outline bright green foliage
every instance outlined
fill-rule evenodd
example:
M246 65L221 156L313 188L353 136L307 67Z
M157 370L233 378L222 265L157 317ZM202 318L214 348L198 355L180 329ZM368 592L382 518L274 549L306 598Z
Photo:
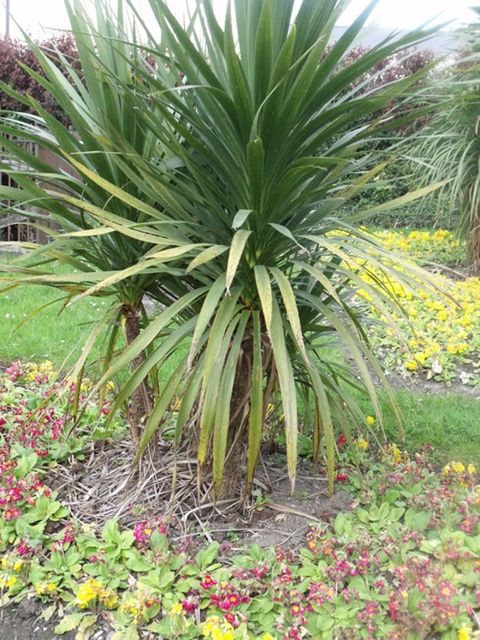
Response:
M376 368L349 293L360 277L348 267L349 257L361 258L374 243L350 226L350 221L340 215L343 206L379 168L363 175L373 161L362 152L362 145L371 134L391 126L391 120L377 120L372 116L417 80L417 76L363 96L351 84L369 70L375 62L420 38L418 34L376 47L364 57L339 71L342 60L373 8L373 3L331 49L327 47L332 29L345 3L327 0L319 3L302 2L294 19L293 2L284 2L279 12L272 2L256 3L241 1L233 3L234 17L228 11L223 29L216 21L209 1L199 3L198 23L191 39L162 1L150 3L172 60L183 75L183 91L151 94L162 113L146 112L146 120L163 145L179 158L182 168L175 172L175 186L184 199L185 212L195 223L189 227L190 240L210 243L187 269L196 288L210 282L193 334L178 430L182 429L194 396L198 400L199 460L203 465L212 457L215 487L220 488L226 455L235 438L248 439L248 485L251 481L261 441L260 434L272 391L278 387L284 411L289 477L295 476L299 391L306 398L304 419L315 432L315 455L326 455L332 483L334 448L333 420L348 431L347 412L358 413L358 407L344 391L345 369L323 362L321 347L332 339L340 341L352 357L379 413L373 384L364 360ZM373 294L378 306L389 305L382 293ZM372 117L370 127L357 127L359 118ZM372 256L369 267L379 259Z
M335 449L334 424L348 433L350 415L360 418L362 412L345 388L345 380L367 390L380 422L382 417L369 367L385 381L372 353L351 290L365 285L360 275L373 267L404 282L407 276L388 263L386 252L354 225L364 214L348 217L342 213L344 205L383 168L363 145L396 125L395 113L377 116L418 81L418 74L364 94L356 82L384 57L420 41L426 34L416 33L382 43L348 66L341 64L376 3L372 2L332 48L328 46L333 26L348 3L341 0L303 1L295 11L293 0L256 2L237 0L227 14L224 28L217 23L210 0L199 1L195 24L183 29L164 1L151 0L151 8L162 34L161 44L150 34L151 23L141 25L151 41L143 48L126 45L111 37L119 34L100 9L97 34L80 11L70 14L81 45L85 25L96 41L78 49L98 82L89 89L89 108L78 108L82 115L95 114L92 131L77 117L75 135L46 120L50 143L82 178L62 178L73 194L42 186L27 176L19 177L20 191L9 194L19 200L42 200L65 232L78 231L70 247L75 256L67 261L87 272L55 282L81 295L127 292L128 304L138 308L144 292L163 302L164 308L114 360L99 385L133 362L135 371L120 391L112 411L117 411L187 338L192 341L189 353L160 387L140 441L138 458L163 423L167 408L180 397L176 442L195 431L200 466L212 468L215 492L220 493L227 463L229 485L235 484L239 462L246 451L248 491L259 454L266 409L276 391L283 407L289 476L294 483L299 418L314 431L314 458L326 458L332 490ZM321 349L333 340L349 353L359 374L356 381L343 366L324 361ZM50 68L48 88L58 100L65 96L67 81ZM388 292L371 288L372 302L386 313L393 301ZM50 258L65 260L65 234L43 251ZM407 195L392 204L371 209L369 214L407 203L415 196ZM32 130L12 120L3 127L5 131ZM47 169L28 159L37 175ZM44 124L33 122L34 137ZM73 82L82 99L85 90ZM52 277L39 280L53 285ZM24 279L33 280L30 269ZM58 173L49 181L56 185Z

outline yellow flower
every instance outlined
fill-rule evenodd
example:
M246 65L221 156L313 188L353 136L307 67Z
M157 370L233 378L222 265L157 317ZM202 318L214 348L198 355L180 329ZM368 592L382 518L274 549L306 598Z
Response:
M465 467L463 463L459 462L452 462L451 465L452 470L456 473L459 474L463 474L465 471Z
M77 593L76 602L81 608L84 608L97 599L101 592L102 588L101 584L95 579L91 578L81 585Z
M0 577L0 589L8 589L15 585L17 582L17 577L15 576L2 576L4 577Z
M463 626L458 630L457 636L457 640L470 640L471 636L470 631L467 627Z
M13 565L13 570L16 572L20 572L22 569L24 565L24 561L22 560L17 560Z
M409 371L416 371L418 368L418 364L416 360L410 359L405 362L405 368Z
M376 420L374 416L369 415L366 417L366 421L369 426L373 426L376 422Z
M57 586L55 583L51 582L47 584L47 590L48 592L52 592L56 591L57 587Z
M118 601L118 596L116 592L111 589L101 589L99 594L99 598L102 603L109 609L114 608Z
M476 472L476 468L473 464L469 464L467 467L467 470L468 474L475 474Z
M260 640L275 640L275 637L270 634L271 633L267 633L269 632L265 633L261 636Z
M169 617L173 617L177 615L183 614L183 609L181 603L177 603L172 606L172 607L169 612Z
M394 463L396 464L400 464L403 460L403 455L402 453L394 443L387 448L387 451L392 458Z
M361 439L356 442L356 446L360 449L362 450L366 450L368 448L369 444L365 439Z
M217 616L212 616L206 619L202 627L202 633L205 638L210 638L213 640L235 640L235 630L229 623L225 622L222 623Z

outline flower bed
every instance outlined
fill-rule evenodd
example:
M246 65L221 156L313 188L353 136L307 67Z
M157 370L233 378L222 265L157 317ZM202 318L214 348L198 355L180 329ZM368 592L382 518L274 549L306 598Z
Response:
M433 231L425 230L414 230L410 231L402 230L378 230L373 233L387 249L397 253L402 253L418 260L423 263L429 262L451 266L464 264L466 260L466 253L465 244L451 231L443 229L438 229Z
M122 529L114 519L107 522L100 531L77 523L44 482L45 473L68 456L80 454L89 437L88 421L101 433L103 415L91 400L79 429L72 435L63 411L75 394L71 383L54 382L46 368L10 366L0 385L0 604L33 596L45 603L44 617L59 615L58 635L77 628L79 638L90 638L99 619L107 620L115 630L115 640L139 639L149 633L160 638L231 640L254 638L263 640L387 638L391 639L426 638L473 639L480 611L480 490L476 468L455 460L438 473L429 464L429 452L408 456L393 445L373 455L372 446L362 437L349 444L344 437L339 438L340 461L337 478L355 499L355 510L338 515L334 521L308 528L303 549L262 549L257 546L235 551L226 541L198 545L193 537L180 535L163 515L143 514L131 529Z
M444 276L437 276L436 281L439 290L425 287L421 284L413 291L375 271L368 283L376 285L378 278L386 288L393 291L403 310L392 313L402 338L390 328L383 329L377 322L370 330L372 344L383 360L387 369L398 371L407 376L425 375L427 379L471 385L480 385L480 279L472 277L461 280L452 280ZM444 263L454 262L460 258L461 245L449 231L438 230L434 232L413 231L408 234L397 232L380 232L375 234L386 246L420 262L432 260ZM372 309L372 317L381 320L381 316ZM361 292L365 299L370 299L367 293Z

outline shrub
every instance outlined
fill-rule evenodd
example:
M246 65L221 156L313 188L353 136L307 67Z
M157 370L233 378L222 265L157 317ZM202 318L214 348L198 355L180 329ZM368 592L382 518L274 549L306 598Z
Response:
M478 19L467 28L465 35L469 50L464 52L460 60L456 59L431 88L431 108L434 116L417 141L414 151L418 165L418 173L425 184L430 180L446 180L444 190L450 197L450 207L460 211L459 228L469 241L471 259L475 270L480 272L480 177L478 160L480 149L478 130L478 117L480 102L480 91L478 77L480 54L480 22ZM480 16L478 7L475 12Z
M370 253L372 264L387 263L386 252L367 236L353 226L357 218L343 215L343 208L380 169L368 142L396 126L395 111L380 115L388 104L402 105L401 97L419 80L415 74L366 93L350 88L380 61L417 42L426 34L416 33L383 42L345 68L341 64L373 8L366 9L328 53L326 48L334 24L345 4L339 0L303 1L295 13L292 1L277 12L272 2L238 1L223 30L216 21L210 0L200 2L198 23L182 29L165 2L152 1L151 8L162 33L162 42L150 41L142 56L138 44L124 45L123 26L102 18L96 31L86 16L69 9L87 85L87 93L71 78L60 77L51 61L37 52L48 79L44 85L69 112L77 132L69 133L33 103L46 122L22 126L10 121L1 130L39 137L77 173L71 178L28 160L29 169L19 177L20 189L7 191L11 200L41 202L59 224L64 233L38 255L63 261L82 272L51 277L41 274L37 268L19 269L17 278L63 288L69 295L114 294L116 303L101 322L116 329L121 318L125 319L128 347L115 355L115 332L106 359L110 365L99 385L129 364L134 371L120 391L113 412L130 399L136 418L131 429L136 440L141 436L137 459L164 425L167 409L180 396L176 436L196 443L200 471L212 473L215 494L230 498L239 494L241 462L246 458L246 496L250 490L261 446L266 409L273 393L279 392L285 416L288 472L294 484L300 407L314 432L314 459L326 456L329 472L329 490L333 489L335 448L334 425L348 432L349 417L363 414L345 389L345 380L359 385L342 367L325 361L322 355L326 343L338 340L350 353L381 420L375 387L364 359L384 378L369 348L358 307L352 304L352 289L361 284L356 269L348 269L349 259ZM172 374L151 390L158 369L189 338L190 350ZM142 297L146 292L163 305L151 323L142 311ZM372 292L379 308L396 304L382 293ZM358 127L359 120L376 115L368 127ZM10 144L9 153L19 156L18 148ZM384 266L383 270L395 275L397 268ZM145 424L138 418L147 412Z
M39 48L48 58L54 61L62 68L63 59L81 76L80 66L74 38L70 35L52 37L34 45L30 45L24 42L7 38L0 39L0 82L4 84L0 89L0 111L36 113L34 106L24 104L24 99L33 98L49 113L66 124L69 122L67 115L48 90L32 76L28 69L32 69L45 79L44 73L35 52L35 47ZM7 90L7 86L18 92L18 97Z

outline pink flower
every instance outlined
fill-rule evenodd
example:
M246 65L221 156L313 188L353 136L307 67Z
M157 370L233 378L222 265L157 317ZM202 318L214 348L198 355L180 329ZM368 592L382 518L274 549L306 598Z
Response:
M211 588L217 584L217 581L208 574L204 577L204 578L200 584L200 585L203 589L207 590Z
M20 516L21 511L17 508L8 508L4 511L3 516L5 520L10 521L16 519Z
M17 546L16 550L18 554L22 557L30 555L32 551L31 547L22 540L20 540Z
M182 609L187 613L193 614L196 610L197 608L197 604L191 600L187 599L186 599L181 602Z
M141 521L136 523L134 527L133 534L134 540L140 544L145 545L151 537L155 531L163 535L167 534L167 529L159 517L152 522L146 521Z
M240 623L238 619L235 615L230 613L226 613L225 615L224 613L224 618L234 629L239 627Z

